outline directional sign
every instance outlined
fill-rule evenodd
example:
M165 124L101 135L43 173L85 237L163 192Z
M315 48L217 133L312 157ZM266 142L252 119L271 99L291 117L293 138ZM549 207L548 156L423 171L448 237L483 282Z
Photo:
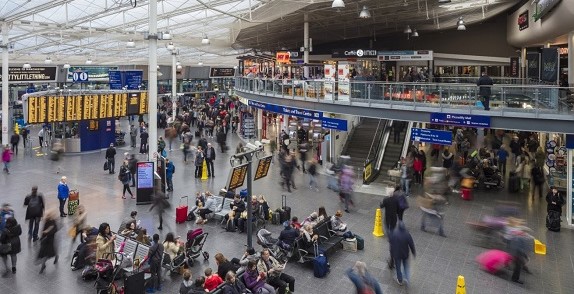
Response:
M431 113L430 120L431 124L439 124L454 125L468 127L472 127L489 128L491 120L489 116L475 115L462 114L440 113Z
M73 82L88 82L88 73L86 72L81 71L77 71L72 74Z
M263 178L267 176L270 165L272 160L272 156L267 156L260 159L259 160L255 174L253 181Z
M411 140L413 141L429 143L433 144L446 145L452 145L452 132L439 130L429 129L412 128L411 133Z
M347 125L347 120L332 118L323 117L321 120L322 126L324 128L333 129L341 131L346 131L348 130Z

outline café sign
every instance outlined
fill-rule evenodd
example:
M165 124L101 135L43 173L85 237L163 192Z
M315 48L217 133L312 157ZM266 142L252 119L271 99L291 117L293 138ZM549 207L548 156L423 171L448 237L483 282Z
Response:
M377 56L377 50L367 49L356 49L346 50L340 49L342 50L334 50L332 54L333 59L334 58L376 58Z

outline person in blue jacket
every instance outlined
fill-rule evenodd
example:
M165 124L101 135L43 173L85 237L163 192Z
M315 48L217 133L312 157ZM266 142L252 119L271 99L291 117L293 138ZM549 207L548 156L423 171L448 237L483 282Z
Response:
M64 208L67 198L68 200L69 194L69 188L67 184L67 177L63 176L58 186L58 197L59 203L60 217L65 217L68 215L64 212Z
M173 163L168 159L166 159L166 173L167 187L167 191L173 191L173 183L172 179L173 175L175 172L175 167Z
M346 272L347 275L356 287L357 293L368 293L381 294L383 293L379 283L367 270L365 262L357 261L353 268L349 268Z

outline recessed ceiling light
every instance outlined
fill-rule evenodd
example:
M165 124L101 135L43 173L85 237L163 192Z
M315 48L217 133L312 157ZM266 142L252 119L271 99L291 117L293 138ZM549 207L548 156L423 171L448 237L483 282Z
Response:
M92 60L91 59L87 59L85 63L85 64L89 64L87 65L92 64Z
M210 41L208 37L206 36L208 35L204 35L204 36L201 41L202 44L205 45L206 45L210 44Z
M24 63L22 67L24 69L30 69L31 68L31 64L29 63Z
M331 7L334 8L344 8L345 6L345 4L343 0L334 0Z
M52 62L51 58L49 57L47 57L44 62L46 63L44 64L51 64Z
M134 43L133 39L131 39L126 43L126 47L129 48L135 48L135 41Z
M70 68L70 64L69 63L65 63L63 66L63 68L67 69Z
M371 14L367 6L363 6L362 10L359 15L359 18L364 18L362 19L370 18L371 16Z

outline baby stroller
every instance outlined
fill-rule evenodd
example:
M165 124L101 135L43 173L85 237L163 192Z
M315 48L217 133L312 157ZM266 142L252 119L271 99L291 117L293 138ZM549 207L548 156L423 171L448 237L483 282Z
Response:
M119 253L107 253L102 256L103 258L98 260L94 267L97 272L97 277L95 282L96 292L98 294L118 293L120 289L119 288L115 281L118 277L119 273L122 269L120 265L122 264L123 260L123 254Z
M502 179L502 175L496 166L484 166L482 170L482 174L478 179L478 184L488 189L492 187L497 188L502 188L504 187L504 183Z
M279 240L272 237L272 233L265 229L260 229L257 233L257 243L264 248L269 249L270 254L276 259L285 261L288 257L289 251L279 246L278 245Z
M203 251L203 247L208 235L209 234L205 232L200 228L193 230L189 230L187 234L187 240L185 246L185 252L187 259L188 265L193 267L194 259L202 255L206 261L209 259L209 252Z

